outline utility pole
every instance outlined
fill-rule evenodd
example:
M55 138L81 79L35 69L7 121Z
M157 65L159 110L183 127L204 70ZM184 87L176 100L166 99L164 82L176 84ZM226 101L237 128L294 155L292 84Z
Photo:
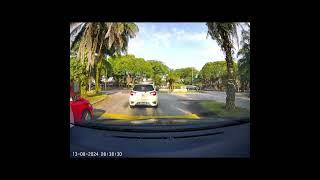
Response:
M193 85L193 66L192 69L192 81L191 85Z

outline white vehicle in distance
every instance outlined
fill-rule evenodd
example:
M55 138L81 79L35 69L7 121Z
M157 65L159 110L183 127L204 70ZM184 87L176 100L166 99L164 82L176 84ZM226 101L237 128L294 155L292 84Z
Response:
M152 84L136 84L130 93L129 100L129 104L130 108L141 105L146 106L158 107L158 93L154 85Z

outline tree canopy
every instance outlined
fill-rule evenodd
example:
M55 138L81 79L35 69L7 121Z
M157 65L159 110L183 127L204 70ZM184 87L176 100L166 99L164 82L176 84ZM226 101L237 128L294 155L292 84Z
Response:
M75 34L71 34L71 39L70 43L71 49L71 55L76 55L78 60L83 64L85 63L86 67L86 74L88 74L88 79L89 91L91 88L91 81L93 75L95 75L96 91L99 91L100 86L99 81L102 71L106 71L108 68L105 59L106 55L126 54L129 41L129 38L133 38L139 30L137 25L134 23L127 23L123 22L119 23L107 22L92 22L90 23L81 23ZM69 28L72 28L76 23L71 23Z
M92 23L85 23L83 30L77 35L81 37L76 39L80 42L75 41L77 42L73 43L78 46L78 59L83 60L86 58L88 59L87 70L94 67L96 60L100 60L100 58L96 58L96 56L104 56L105 54L112 55L115 53L126 53L129 40L129 38L133 38L139 30L137 25L134 23L116 23L110 22L98 23L94 22Z
M188 68L184 68L176 69L175 71L179 77L180 78L180 82L186 85L188 85L192 84L192 82L197 76L199 72L196 68L192 67L186 67Z
M202 68L199 73L199 77L203 83L206 87L213 87L218 90L220 90L225 87L225 82L227 78L227 68L226 61L217 61L213 62L209 62L205 64ZM233 70L235 72L237 72L237 66L235 62L234 61L233 67L234 65Z
M162 78L166 76L168 74L169 70L168 66L166 66L163 62L155 60L148 60L147 62L149 63L152 68L152 75L151 77L156 85L161 85L162 83Z
M113 75L114 75L116 79L120 80L121 79L128 78L125 80L128 86L128 84L140 81L144 78L150 78L153 74L153 70L151 64L146 61L142 58L137 58L133 55L127 55L123 56L113 56L109 58L109 60L113 70Z
M242 46L237 55L240 58L238 62L239 78L240 76L241 88L242 90L247 89L250 81L250 29L247 30L243 29L242 31L242 35L241 46Z

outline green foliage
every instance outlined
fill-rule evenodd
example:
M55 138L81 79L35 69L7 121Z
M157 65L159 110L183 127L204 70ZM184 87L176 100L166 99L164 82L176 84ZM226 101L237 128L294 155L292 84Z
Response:
M99 92L101 90L100 85L100 81L103 75L107 77L109 77L112 73L112 67L110 63L107 59L108 58L101 58L95 65L94 70L95 68L95 74L94 74L96 78L95 79L96 84L95 88L96 92Z
M202 79L207 80L219 80L217 79L221 78L225 77L227 72L226 67L226 62L224 61L217 61L215 62L209 62L204 65L201 70L199 75Z
M110 55L119 54L123 53L126 54L129 40L129 38L133 38L139 30L137 25L134 23L118 23L108 22L110 23L104 22L94 22L92 23L85 23L84 29L83 33L79 33L80 38L77 38L79 42L78 53L78 58L82 60L86 57L88 58L87 66L87 70L89 70L95 66L97 62L97 58L96 55L99 55L98 60L106 54Z
M175 87L175 83L179 82L180 80L179 75L174 70L170 70L169 72L166 80L169 84L169 90L170 90L172 91Z
M169 71L169 69L163 62L154 60L148 60L147 62L150 64L153 70L153 73L159 75L166 75Z
M227 76L227 68L226 61L217 61L213 62L209 62L204 65L199 73L199 79L201 80L202 84L207 86L208 87L216 87L216 89L222 89L226 82ZM237 66L235 62L232 64L234 65L233 69L235 76L237 73Z
M148 60L147 62L149 63L152 69L151 77L153 80L156 86L157 84L158 86L162 84L162 77L168 74L169 70L169 69L163 62L154 60Z
M81 62L75 58L71 58L70 61L70 80L72 81L79 82L81 87L81 93L84 93L84 91L86 88L87 84L88 74L86 70L86 64Z
M181 89L183 85L184 86L186 85L179 83L178 83L176 84L174 84L174 89Z
M175 71L178 75L180 79L180 82L186 85L188 85L192 84L195 80L199 72L198 70L193 67L186 67L188 68L184 68L176 69ZM193 81L192 78L192 74L193 76Z
M75 42L71 48L70 52L71 52L72 55L74 55L76 51L77 53L78 49L79 51L80 41L75 41Z
M124 82L120 80L123 79L127 84L142 81L143 78L150 78L154 74L153 71L152 66L146 61L142 58L137 58L133 55L126 55L124 56L114 56L109 58L109 60L113 70L113 74L116 79L117 79L119 83L123 83Z
M112 55L116 54L127 53L129 38L133 38L139 30L137 25L134 23L118 23L96 22L91 23L85 23L84 28L78 36L75 41L70 53L73 56L77 55L77 57L82 63L86 61L86 69L89 73L88 79L93 76L95 76L96 82L96 89L97 93L100 89L99 82L102 74L107 74L109 69L110 69L104 60L104 55Z
M239 57L240 55L240 58L238 62L238 68L240 80L242 88L243 89L247 89L247 87L250 81L250 29L248 30L244 30L243 28L242 33L242 37L241 44L242 46L237 55Z
M152 76L152 78L156 86L160 86L162 83L162 76L155 74Z
M230 111L226 110L226 105L223 103L221 103L216 101L212 101L206 100L208 101L202 101L198 104L203 108L205 109L210 113L212 113L221 118L249 118L250 116L250 111L244 108L236 107L234 110Z
M208 28L208 36L209 34L211 38L217 42L217 43L221 48L224 52L227 52L233 48L234 48L233 43L233 38L237 39L236 40L237 45L238 43L237 26L240 24L236 23L226 23L210 22L206 23L206 24Z

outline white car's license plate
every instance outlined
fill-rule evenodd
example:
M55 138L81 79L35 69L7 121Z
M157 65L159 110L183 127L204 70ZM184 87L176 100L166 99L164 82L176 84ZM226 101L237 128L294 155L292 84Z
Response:
M141 102L138 104L143 105L147 105L147 102Z

